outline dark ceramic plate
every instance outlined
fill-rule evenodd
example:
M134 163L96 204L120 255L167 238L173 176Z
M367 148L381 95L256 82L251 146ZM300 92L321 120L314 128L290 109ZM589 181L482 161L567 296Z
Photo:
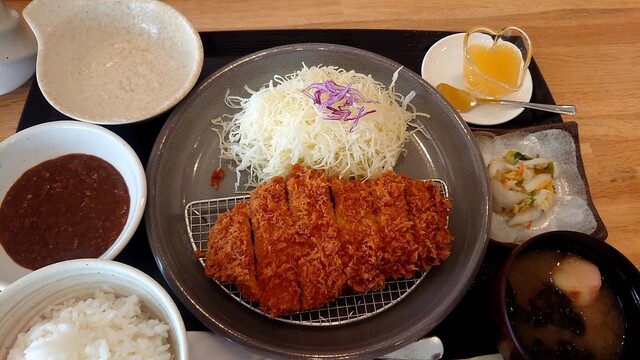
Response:
M578 125L574 121L530 127L516 130L503 130L493 129L479 130L474 132L479 147L486 163L493 156L501 155L505 151L511 149L520 151L530 155L548 158L555 160L557 174L555 180L556 198L555 203L547 213L543 215L539 224L530 229L516 229L506 226L506 220L497 214L492 213L490 237L493 241L510 246L515 246L538 234L558 230L567 230L585 233L601 240L606 240L608 234L605 226L596 209L591 197L580 151L578 131Z
M211 172L218 164L219 150L217 134L211 130L211 119L231 112L224 102L225 92L246 97L245 85L252 89L258 89L276 75L285 75L301 69L303 61L307 66L332 65L366 74L387 85L401 65L384 57L362 50L338 45L309 43L272 48L246 56L225 66L207 78L174 110L158 136L147 167L149 185L148 204L145 216L146 228L152 250L163 275L178 298L203 324L240 345L269 356L370 358L388 353L422 337L442 321L460 301L478 272L488 243L489 217L489 193L482 160L474 142L473 134L461 118L421 76L405 68L400 70L395 90L403 95L415 90L416 96L412 101L418 111L430 114L430 118L422 121L428 135L416 132L406 144L407 154L397 162L395 171L419 178L439 178L447 183L453 206L449 221L450 229L455 239L452 245L452 255L440 266L431 270L423 281L397 304L361 321L323 327L303 326L271 319L244 306L215 283L204 276L202 266L193 255L185 220L185 205L195 200L233 196L235 177L230 170L217 191L208 184Z

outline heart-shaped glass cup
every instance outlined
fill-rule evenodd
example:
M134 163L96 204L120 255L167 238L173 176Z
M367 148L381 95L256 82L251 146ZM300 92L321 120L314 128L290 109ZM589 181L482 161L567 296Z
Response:
M532 55L531 41L525 32L518 28L512 26L506 27L498 32L486 27L479 26L470 29L465 34L463 41L463 75L465 88L474 95L478 97L497 98L519 91L522 86Z

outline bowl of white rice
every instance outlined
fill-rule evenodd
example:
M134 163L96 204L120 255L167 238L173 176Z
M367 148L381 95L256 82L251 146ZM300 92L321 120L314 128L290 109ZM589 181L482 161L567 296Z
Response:
M14 282L0 293L0 359L133 359L188 360L188 351L185 326L176 305L164 288L149 276L135 268L112 260L90 259L79 259L60 262L39 269Z

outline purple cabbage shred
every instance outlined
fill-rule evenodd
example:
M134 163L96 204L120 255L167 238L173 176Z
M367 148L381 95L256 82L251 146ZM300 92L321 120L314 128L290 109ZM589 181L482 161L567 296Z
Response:
M358 90L352 88L350 84L343 86L331 80L323 82L315 82L301 91L313 101L314 105L318 106L320 112L324 113L323 119L335 121L353 121L349 131L353 131L362 117L374 112L375 110L366 110L364 104L372 102L367 100Z

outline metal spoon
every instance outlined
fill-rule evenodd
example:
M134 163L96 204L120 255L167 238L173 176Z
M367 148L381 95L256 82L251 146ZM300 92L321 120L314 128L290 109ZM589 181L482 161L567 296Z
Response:
M500 99L493 99L477 98L471 94L464 90L457 88L445 83L441 83L436 86L436 88L450 103L455 109L461 112L467 112L479 105L484 104L497 104L517 106L550 112L568 115L576 115L576 108L572 105L554 105L531 103Z

